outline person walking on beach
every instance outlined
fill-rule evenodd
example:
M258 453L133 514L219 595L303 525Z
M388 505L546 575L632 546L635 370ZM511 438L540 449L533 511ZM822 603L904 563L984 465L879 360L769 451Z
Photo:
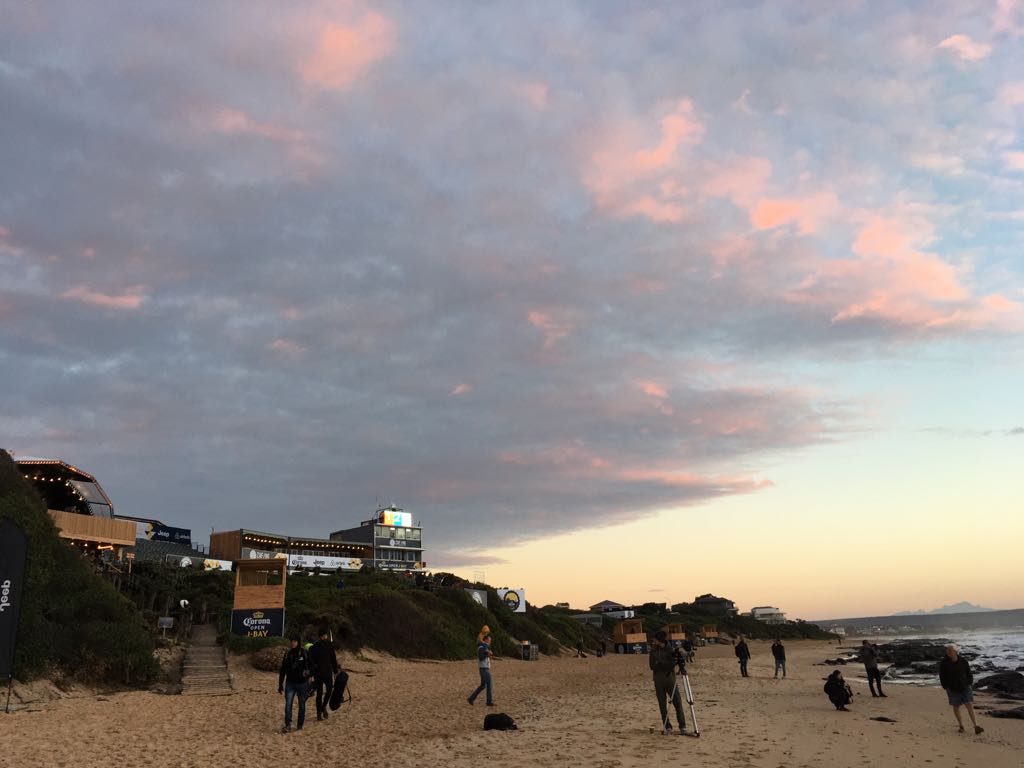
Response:
M573 658L585 658L587 657L584 650L584 644L582 638L577 641L576 646L576 656Z
M676 681L675 672L677 661L675 651L668 646L667 635L664 630L658 630L654 635L649 658L649 666L652 671L654 685L662 721L663 733L671 735L672 729L665 700L670 698L675 710L680 735L684 735L686 731L681 695Z
M292 712L294 699L298 697L298 707L297 730L303 730L305 715L305 710L310 674L310 666L307 652L301 645L301 636L296 634L291 637L291 648L284 654L279 674L279 694L283 693L285 697L284 720L283 734L291 731Z
M824 691L827 695L838 711L849 711L846 705L852 702L853 693L849 686L845 681L840 670L834 670L826 680L824 687Z
M467 700L470 705L474 704L476 699L481 692L486 691L486 706L494 706L491 672L491 659L493 655L490 649L491 637L488 630L486 633L481 632L480 641L477 648L477 652L480 680L480 684L470 695Z
M771 647L771 649L774 659L774 677L778 679L780 668L782 673L782 677L786 678L786 653L785 648L780 638L777 638Z
M872 697L888 697L882 690L882 679L878 664L879 658L879 652L877 646L864 639L860 651L860 659L864 664ZM875 688L877 682L877 694Z
M683 641L683 650L684 650L687 662L693 662L695 658L694 650L694 646L692 640L687 636Z
M739 661L741 676L745 677L749 677L747 669L747 665L751 655L749 648L742 635L741 635L737 644L734 650L735 654Z
M327 628L320 628L319 633L319 639L310 649L309 654L316 685L316 703L317 721L328 719L328 705L333 689L334 678L340 670L335 650L329 639L329 632Z
M973 704L973 674L967 660L959 655L959 649L955 644L946 645L946 656L940 661L939 670L940 683L947 693L948 702L952 707L961 733L965 731L960 710L961 706L965 706L973 726L975 734L980 734L985 730L977 724Z

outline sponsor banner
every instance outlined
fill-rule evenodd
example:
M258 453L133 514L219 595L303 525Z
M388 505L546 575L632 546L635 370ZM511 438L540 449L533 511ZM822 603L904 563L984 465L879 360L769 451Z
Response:
M146 525L146 538L155 541L164 541L191 545L191 529L185 529L161 525L157 523L151 523Z
M487 606L487 594L486 590L466 588L465 590L475 602L486 608Z
M526 613L526 608L525 589L511 589L503 588L495 590L499 597L510 610L515 613Z
M287 555L281 553L250 548L242 548L241 553L243 559L287 559Z
M13 674L13 667L27 555L27 541L23 529L12 521L5 519L0 522L0 678L11 678Z
M172 629L174 626L174 617L158 617L158 623L157 625L159 629Z
M378 559L373 562L377 569L410 571L417 570L421 570L425 569L425 564L421 562Z
M233 566L231 561L208 558L185 556L171 555L167 555L166 558L169 562L176 563L183 568L189 568L200 569L209 571L216 570L231 571Z
M323 556L287 555L289 568L302 568L311 570L318 567L324 570L359 570L364 563L361 558Z
M272 637L283 636L285 611L283 607L272 609L233 610L231 630L233 634L248 637Z

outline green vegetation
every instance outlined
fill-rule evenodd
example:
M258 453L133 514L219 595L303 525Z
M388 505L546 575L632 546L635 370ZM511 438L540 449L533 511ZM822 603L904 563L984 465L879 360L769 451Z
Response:
M489 590L487 610L475 602L461 586L441 587L428 591L417 587L407 578L392 573L359 573L345 576L345 588L339 590L335 577L297 576L289 577L286 601L286 634L297 632L312 639L320 626L328 627L341 646L353 652L366 646L402 657L448 659L469 659L475 655L477 633L485 623L491 628L493 652L500 655L520 655L520 641L527 640L538 645L543 654L557 653L561 645L573 645L582 637L590 646L599 641L599 634L594 628L585 628L566 615L550 615L540 609L528 608L527 614L516 614L508 609L493 590ZM229 643L236 648L239 644L233 639Z
M778 625L770 625L753 618L737 616L725 618L709 614L680 605L675 606L680 611L674 612L667 611L661 604L648 603L637 610L636 617L644 620L644 629L648 632L654 632L668 624L681 624L687 632L696 632L706 625L715 625L721 635L742 635L751 639L832 639L836 636L826 632L816 625L803 622L790 622ZM605 623L608 630L616 622L605 619Z
M89 682L136 686L148 683L157 673L153 641L135 607L127 600L67 543L61 540L43 502L21 475L8 454L0 449L0 518L9 518L24 528L28 541L28 557L15 660L15 675L23 679L57 670Z

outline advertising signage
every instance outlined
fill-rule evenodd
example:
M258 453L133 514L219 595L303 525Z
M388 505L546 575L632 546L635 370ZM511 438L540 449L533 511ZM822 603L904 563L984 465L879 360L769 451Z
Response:
M499 597L510 610L515 613L526 613L526 608L525 589L511 589L503 588L495 590Z
M359 570L363 564L362 559L358 558L323 556L288 555L288 562L289 568L300 568L313 569L318 567L324 570Z
M378 517L378 522L386 526L393 527L412 527L412 514L401 510L388 509L380 510Z
M233 634L248 637L272 637L283 636L285 611L283 607L272 609L233 610L231 630Z
M155 541L162 541L186 544L191 546L191 529L186 529L166 526L156 523L151 523L146 526L146 538Z

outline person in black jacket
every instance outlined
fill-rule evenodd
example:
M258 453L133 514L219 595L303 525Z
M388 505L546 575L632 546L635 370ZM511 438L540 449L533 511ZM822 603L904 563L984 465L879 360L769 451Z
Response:
M778 678L780 669L782 673L782 677L786 678L786 653L785 648L780 638L777 638L771 647L772 655L773 653L775 672L773 677Z
M340 669L335 650L329 639L329 631L322 627L319 631L319 640L310 648L309 656L316 686L316 701L317 721L328 719L328 704L332 695L334 679Z
M649 657L649 666L652 671L655 690L658 701L664 733L671 734L672 730L665 699L671 698L675 711L680 735L686 734L685 721L682 706L682 701L675 675L675 671L678 660L673 648L668 647L667 635L663 629L655 632Z
M827 695L838 711L849 711L846 705L852 702L852 691L849 686L845 681L840 670L835 670L828 677L824 686L824 691Z
M747 669L747 665L751 655L749 648L742 635L741 635L734 651L739 661L741 675L744 677L749 677Z
M967 660L959 655L959 651L956 645L951 644L946 646L946 655L940 662L939 669L940 683L947 693L948 702L952 706L959 728L959 732L965 731L960 710L961 706L965 706L967 710L976 735L981 733L985 730L977 724L973 704L973 675Z
M301 645L301 636L297 634L291 637L291 648L284 654L279 674L279 685L278 692L285 695L284 725L282 732L287 733L291 731L293 701L297 696L299 704L297 723L297 730L303 730L305 715L305 706L308 690L308 683L310 678L309 659L306 651Z

